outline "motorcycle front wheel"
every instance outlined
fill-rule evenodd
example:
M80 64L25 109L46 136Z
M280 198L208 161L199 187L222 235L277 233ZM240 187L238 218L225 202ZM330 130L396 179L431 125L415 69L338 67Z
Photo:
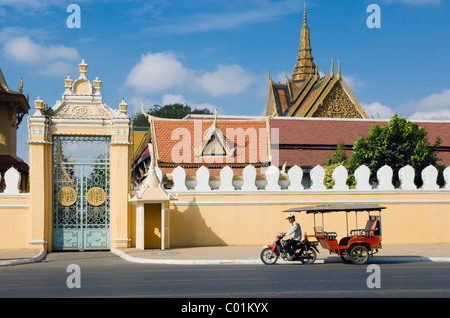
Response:
M317 257L317 254L315 250L313 249L309 249L304 252L304 256L307 257L300 260L303 264L313 264L315 261Z
M275 253L269 248L264 248L261 253L260 257L263 263L267 265L272 265L276 263L278 259L278 255Z

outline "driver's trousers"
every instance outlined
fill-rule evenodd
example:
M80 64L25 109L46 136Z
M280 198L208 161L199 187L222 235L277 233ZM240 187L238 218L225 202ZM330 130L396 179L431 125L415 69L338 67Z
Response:
M285 244L284 246L286 251L289 255L293 256L294 253L292 248L297 244L301 241L299 241L291 239L289 239Z

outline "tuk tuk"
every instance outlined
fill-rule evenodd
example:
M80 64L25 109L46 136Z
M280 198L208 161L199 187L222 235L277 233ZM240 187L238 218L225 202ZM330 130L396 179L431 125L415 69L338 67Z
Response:
M366 264L370 258L382 248L381 211L386 208L377 204L367 203L350 203L348 204L325 205L298 207L286 210L283 212L306 212L306 214L313 214L314 218L314 235L309 235L305 234L305 238L315 238L320 244L322 248L329 250L330 254L337 254L344 262L357 264L359 265ZM346 217L347 235L338 241L338 237L337 232L324 231L324 215L328 213L335 213L338 212L345 212ZM358 228L357 224L358 220L358 215L362 212L367 212L368 216L366 224L364 228ZM356 228L349 231L348 216L349 212L356 212ZM316 214L322 215L322 225L316 226ZM378 212L378 214L373 215L374 212Z

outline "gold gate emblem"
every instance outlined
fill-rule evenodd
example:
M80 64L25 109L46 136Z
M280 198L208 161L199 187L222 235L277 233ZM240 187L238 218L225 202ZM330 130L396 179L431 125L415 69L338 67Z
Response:
M105 191L101 188L97 187L93 187L95 188L91 188L87 193L87 200L90 205L94 206L98 206L102 205L105 201L106 199L106 195Z
M67 207L72 205L76 202L77 198L77 194L75 190L73 188L67 187L63 187L65 188L60 189L58 193L58 202L62 205Z

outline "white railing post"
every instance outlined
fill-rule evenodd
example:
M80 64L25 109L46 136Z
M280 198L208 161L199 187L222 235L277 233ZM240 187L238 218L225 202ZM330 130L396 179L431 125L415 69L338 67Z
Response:
M265 173L267 184L264 190L275 191L281 190L281 188L278 182L279 182L280 172L278 168L274 166L269 166Z
M10 195L15 195L20 193L20 189L19 191L21 177L20 173L13 167L10 167L5 173L4 177L6 186L4 191L3 194Z

